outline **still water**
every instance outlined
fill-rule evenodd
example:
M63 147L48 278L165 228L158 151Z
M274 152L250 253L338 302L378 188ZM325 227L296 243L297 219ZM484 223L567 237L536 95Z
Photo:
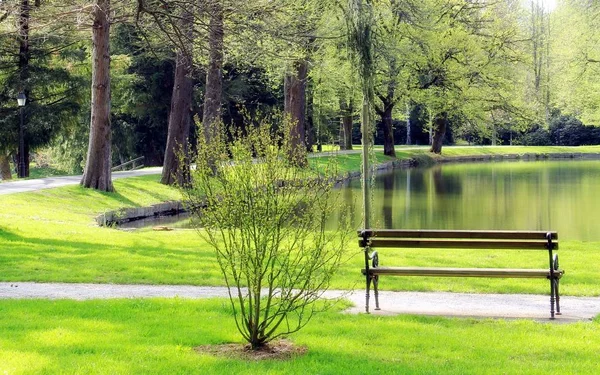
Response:
M406 229L459 229L556 230L562 240L600 241L600 160L575 161L508 162L440 165L425 169L398 170L375 176L372 207L374 219L372 227ZM355 226L360 227L362 206L360 181L350 181L343 191L343 200L353 206Z
M417 229L514 230L558 230L560 240L600 241L600 160L562 160L556 161L475 163L439 165L431 168L399 170L376 175L373 185L373 228ZM353 180L341 189L341 199L352 208L354 227L361 228L362 200L360 180ZM132 227L166 225L172 227L189 227L189 217L179 218L163 218L166 222L148 221L141 225L137 222L128 223L122 227ZM332 228L336 224L340 213L334 213L329 224Z

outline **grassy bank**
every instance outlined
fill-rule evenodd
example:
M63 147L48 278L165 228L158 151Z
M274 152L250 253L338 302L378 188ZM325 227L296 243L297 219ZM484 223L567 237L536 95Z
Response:
M180 198L178 191L160 184L158 175L114 181L118 193L101 193L74 186L13 195L0 195L0 280L11 281L119 283L223 285L213 252L194 230L154 231L149 229L132 232L97 227L93 219L98 213L123 207L144 206L157 202ZM525 252L437 251L433 250L419 251L386 250L382 257L386 264L409 265L443 265L461 267L487 266L494 267L546 267L545 252ZM388 290L439 290L460 292L547 293L547 284L539 280L406 278L389 277L382 279L381 287ZM561 264L567 271L561 292L567 295L600 295L600 268L593 266L600 263L600 243L562 241L560 250ZM343 289L362 288L363 282L360 269L363 265L362 256L355 240L347 248L348 261L344 264L334 279L333 287Z
M289 337L295 344L308 346L307 353L289 360L248 361L197 353L194 348L201 345L240 342L226 300L146 300L76 301L0 301L0 373L19 374L41 373L48 374L342 374L518 374L564 373L592 374L600 371L597 354L600 350L600 321L569 324L557 324L522 321L450 319L436 317L347 315L332 311L319 315L303 330Z
M600 146L581 146L577 147L555 146L445 146L442 151L442 155L435 155L430 153L427 146L396 146L396 157L400 160L406 160L415 159L419 164L428 165L433 164L441 158L451 158L475 156L514 155L539 155L543 158L551 154L600 154ZM345 154L337 154L333 150L331 155L326 155L309 159L309 162L316 167L320 167L326 164L331 158L335 158L340 173L345 173L360 170L361 160L361 156L359 152L363 147L354 145L354 149L357 153ZM383 146L375 146L376 163L382 163L394 160L394 159L383 155Z

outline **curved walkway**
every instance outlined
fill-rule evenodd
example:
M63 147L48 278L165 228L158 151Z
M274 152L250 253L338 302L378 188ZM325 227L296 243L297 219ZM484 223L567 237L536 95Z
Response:
M78 175L79 176L60 176L37 179L10 181L4 182L0 184L0 195L34 191L60 187L70 185L76 185L81 182L82 176ZM162 167L153 167L130 171L112 172L112 180L130 177L134 177L148 175L161 174L162 171Z
M7 181L0 183L0 195L28 192L65 186L72 185L76 185L81 182L82 176L78 175L75 176L58 176L36 179L17 180L13 181ZM162 173L162 167L149 167L149 168L127 171L112 172L112 180L124 178L148 175L156 175ZM347 150L345 151L340 151L328 152L309 154L309 157L314 157L332 155L360 153L360 150Z
M371 311L378 315L413 314L461 317L506 318L514 319L523 318L548 321L549 313L549 295L484 294L478 294L435 292L380 292L381 311ZM179 285L131 285L97 284L44 283L22 282L0 282L0 299L64 299L87 300L91 299L171 297L198 298L227 297L227 289L223 287L207 287ZM556 322L588 321L600 314L600 297L576 297L566 296L561 298L561 307L563 315L557 317ZM347 298L355 305L346 311L350 313L364 313L364 291L350 291L333 290L325 293L326 298ZM371 304L374 308L373 298Z

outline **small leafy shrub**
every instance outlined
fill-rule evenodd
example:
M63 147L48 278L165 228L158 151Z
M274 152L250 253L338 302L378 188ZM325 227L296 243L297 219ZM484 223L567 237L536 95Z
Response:
M340 218L340 230L325 230L325 224L334 207L339 207L335 200L334 180L331 173L318 175L312 171L297 167L306 164L294 158L306 158L303 146L294 146L287 127L273 131L269 124L247 129L247 134L237 134L231 142L224 142L225 137L214 131L209 145L201 136L195 161L196 167L191 170L191 185L183 191L187 203L198 220L199 232L215 250L217 261L227 285L238 330L253 349L259 349L274 339L301 329L323 305L315 303L328 287L331 277L338 268L343 257L348 231L345 217Z

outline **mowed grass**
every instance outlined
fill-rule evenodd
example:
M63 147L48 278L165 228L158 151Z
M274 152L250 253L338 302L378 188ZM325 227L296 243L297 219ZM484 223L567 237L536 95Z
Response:
M528 154L538 154L542 155L546 154L565 153L600 153L600 146L515 146L451 146L442 148L442 156L458 156L481 155L500 155L515 154L519 155Z
M416 159L422 163L429 164L434 163L436 158L445 157L475 156L490 155L523 155L527 154L544 156L550 154L570 153L575 154L600 154L600 146L580 146L576 147L560 146L444 146L442 150L442 155L438 156L430 153L428 146L396 146L396 158L401 160ZM308 163L320 170L332 160L334 160L340 174L344 174L350 172L360 170L362 145L354 145L353 148L358 153L344 154L336 154L336 149L332 147L324 149L333 154L310 158ZM383 146L375 146L374 151L376 162L379 163L395 160L395 159L383 155Z
M217 265L214 252L194 230L155 231L149 229L131 232L97 226L93 218L103 211L128 206L143 206L167 200L180 199L178 190L159 184L157 175L115 181L117 193L102 193L74 186L21 194L0 196L0 281L12 281L164 284L222 286L224 282ZM542 268L547 266L547 254L543 251L425 250L380 249L381 265L525 268ZM544 280L509 279L396 277L382 277L380 284L383 290L524 293L548 293L548 285ZM566 271L561 290L564 295L600 296L600 268L594 265L600 264L600 243L592 242L562 241L559 250L561 265ZM364 283L360 270L364 265L364 257L353 235L347 247L346 260L333 279L332 287L340 289L362 288Z
M126 207L144 206L164 201L181 199L179 192L158 182L159 175L114 181L117 193L103 193L75 186L66 187L35 192L0 196L0 279L8 281L48 281L115 283L130 283L217 284L222 282L215 267L213 253L199 239L195 231L179 232L155 232L151 230L131 233L109 228L99 228L94 220L95 216L105 211Z
M293 344L307 346L307 353L288 360L252 361L197 353L194 348L201 345L240 342L227 300L143 299L145 300L46 301L38 300L0 301L0 373L17 374L328 374L538 374L546 373L594 374L600 371L597 355L600 351L600 320L568 324L541 323L529 320L496 320L454 319L438 317L349 315L333 310L316 316L309 326L289 337Z
M318 171L322 171L327 169L336 171L340 176L350 172L360 171L361 167L362 157L360 153L344 154L334 154L310 158L308 159L310 166ZM395 159L384 155L382 150L374 152L376 163L383 163L395 160Z
M368 374L539 374L554 373L595 374L600 372L600 320L567 324L543 323L527 320L452 319L437 317L350 315L334 310L318 315L301 331L290 336L294 344L308 346L308 354L285 361L250 361L196 353L194 347L240 341L228 301L222 299L200 300L170 299L133 299L129 300L100 300L80 302L65 300L0 300L0 374ZM114 181L117 193L101 193L74 186L31 193L0 196L0 281L47 281L170 284L223 285L212 250L192 230L125 232L110 228L98 228L92 218L106 210L139 206L180 198L177 190L158 184L158 176ZM544 251L455 251L380 249L381 265L426 265L512 267L546 267L547 255ZM386 290L439 290L483 292L549 293L545 280L382 277L379 284ZM560 245L561 266L568 271L560 287L564 295L600 295L600 243L563 241ZM364 280L359 271L365 261L355 240L348 247L347 260L332 281L335 288L363 288Z

